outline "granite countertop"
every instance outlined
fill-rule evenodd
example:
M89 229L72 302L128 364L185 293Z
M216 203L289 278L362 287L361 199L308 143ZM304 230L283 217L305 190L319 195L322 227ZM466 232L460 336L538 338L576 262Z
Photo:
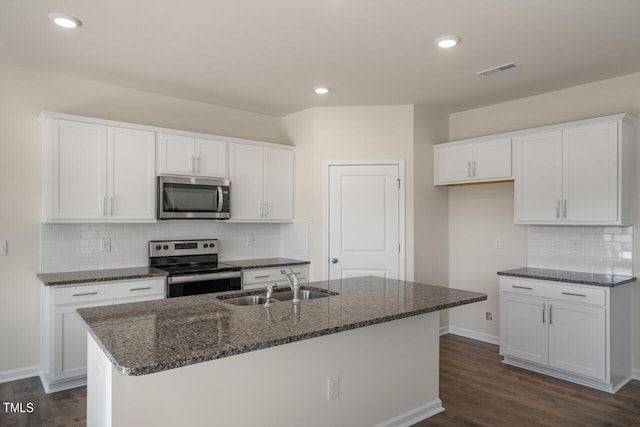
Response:
M497 273L498 275L507 276L554 281L604 287L614 287L623 284L635 281L637 278L630 276L601 274L567 271L561 270L545 269L525 267L510 270L500 271Z
M276 257L278 258L272 258L250 259L243 260L221 261L223 263L239 267L243 270L252 269L269 268L274 267L298 265L305 265L311 263L308 261Z
M90 332L118 371L124 375L144 375L289 343L454 307L488 299L485 294L423 284L367 276L339 280L312 282L308 286L330 290L339 294L328 297L301 301L297 307L290 301L275 301L267 309L263 305L249 306L237 306L223 302L216 297L233 294L242 295L254 295L264 291L239 291L82 309L77 311L90 328Z
M140 278L161 277L168 275L164 271L151 267L133 267L131 268L105 269L101 270L76 271L57 273L47 273L37 274L37 278L46 286L51 286L98 282L136 279Z

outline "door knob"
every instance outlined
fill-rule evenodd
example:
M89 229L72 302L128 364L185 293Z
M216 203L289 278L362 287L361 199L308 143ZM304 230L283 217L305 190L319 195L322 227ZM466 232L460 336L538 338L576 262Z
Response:
M334 264L338 262L338 259L336 258L332 258L331 261L331 263L335 263Z

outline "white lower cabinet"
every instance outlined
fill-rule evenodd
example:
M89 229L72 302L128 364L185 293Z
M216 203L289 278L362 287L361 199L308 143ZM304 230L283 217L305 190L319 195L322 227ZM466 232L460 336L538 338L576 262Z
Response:
M265 288L270 284L275 283L279 286L288 286L287 280L281 272L283 269L287 271L291 268L299 280L301 284L308 282L309 273L309 269L308 265L299 265L295 266L284 266L275 268L259 269L252 269L243 271L242 284L242 290Z
M516 278L501 276L500 281L500 354L504 356L505 363L533 370L606 391L615 392L631 379L631 285L627 284L611 288L558 282Z
M76 387L86 384L87 329L85 324L78 314L76 310L82 308L152 300L164 298L165 279L160 277L151 279L105 282L64 286L43 286L41 296L41 379L46 392L49 393Z

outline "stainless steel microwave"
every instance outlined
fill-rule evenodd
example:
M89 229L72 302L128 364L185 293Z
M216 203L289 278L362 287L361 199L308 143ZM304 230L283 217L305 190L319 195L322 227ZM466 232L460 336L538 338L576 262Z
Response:
M230 219L230 181L219 178L204 178L162 175L158 177L157 194L157 218L162 220L175 219Z

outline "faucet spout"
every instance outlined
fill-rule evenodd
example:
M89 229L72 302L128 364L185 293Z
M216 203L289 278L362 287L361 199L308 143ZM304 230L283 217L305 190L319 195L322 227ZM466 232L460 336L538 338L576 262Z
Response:
M281 268L281 273L285 276L289 284L289 285L293 292L293 298L292 303L299 303L300 299L299 297L300 285L298 279L295 274L291 268L289 268L289 272Z

